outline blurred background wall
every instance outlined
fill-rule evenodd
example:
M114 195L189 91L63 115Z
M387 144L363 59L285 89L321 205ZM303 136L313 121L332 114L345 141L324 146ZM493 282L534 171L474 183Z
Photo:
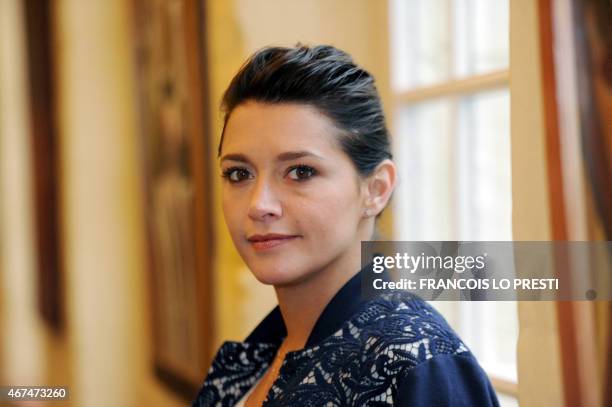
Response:
M0 4L1 32L1 179L2 213L0 234L2 243L1 348L0 383L66 385L70 388L70 405L86 406L185 405L185 400L169 391L155 376L151 367L151 317L148 305L145 230L142 213L143 204L137 106L134 74L133 3L126 1L53 1L53 19L57 128L61 154L58 182L61 200L62 278L65 289L65 326L59 333L48 327L38 314L36 294L37 274L32 175L32 146L30 141L26 43L23 1L1 0ZM221 118L217 107L222 92L247 55L265 44L332 43L351 52L355 58L376 76L384 99L388 84L384 3L374 1L342 2L269 2L220 0L207 2L206 32L209 66L211 152L216 150ZM225 339L239 339L246 335L275 303L274 290L257 284L234 250L215 201L214 225L218 248L214 254L215 330L210 333L214 349Z

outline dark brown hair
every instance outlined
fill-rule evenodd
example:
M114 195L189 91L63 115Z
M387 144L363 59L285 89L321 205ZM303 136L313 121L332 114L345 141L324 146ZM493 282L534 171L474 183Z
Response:
M367 71L356 65L347 53L330 45L320 45L311 47L298 44L294 47L267 47L258 51L249 58L232 80L222 99L222 108L225 114L223 133L232 112L239 105L248 101L254 101L266 103L299 103L313 106L329 118L341 130L340 139L341 147L350 158L361 176L368 176L382 160L392 157L389 138L381 103L373 78ZM217 151L220 156L223 139L223 134Z

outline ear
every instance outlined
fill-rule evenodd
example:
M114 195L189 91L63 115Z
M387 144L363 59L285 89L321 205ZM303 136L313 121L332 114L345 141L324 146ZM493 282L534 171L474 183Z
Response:
M394 163L389 159L385 159L379 164L371 175L365 180L364 189L364 217L375 217L384 209L395 188L397 180L397 169Z

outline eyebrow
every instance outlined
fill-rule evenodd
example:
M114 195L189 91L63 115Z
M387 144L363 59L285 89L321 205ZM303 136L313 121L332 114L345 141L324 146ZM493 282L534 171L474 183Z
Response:
M286 161L290 161L301 158L306 157L312 157L320 159L324 158L312 152L306 151L290 151L279 154L276 158L277 160L282 162ZM220 161L230 160L248 163L251 163L249 159L243 154L227 154L222 157Z

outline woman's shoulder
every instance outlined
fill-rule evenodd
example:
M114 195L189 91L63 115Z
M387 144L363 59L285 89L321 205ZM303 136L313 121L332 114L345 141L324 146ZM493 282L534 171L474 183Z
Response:
M427 360L439 355L458 355L471 356L470 351L438 311L420 298L409 293L402 292L382 295L366 302L361 310L349 322L347 328L361 344L362 358L376 360L379 364L382 360L391 363L399 363L407 367L412 367Z
M471 405L498 406L495 393L484 371L470 351L437 310L418 297L407 293L398 293L380 296L365 302L363 306L337 335L343 337L343 342L352 348L353 354L346 358L341 370L343 376L350 377L357 383L361 383L358 391L353 395L354 405L367 405L371 402L404 405L424 406L435 405Z
M485 406L498 407L499 403L494 390L485 372L471 352L438 311L417 296L407 293L400 293L381 297L373 301L371 305L380 307L385 310L380 312L378 321L374 318L370 320L365 329L366 335L371 335L373 344L364 356L377 374L387 371L393 376L395 381L392 404L416 406L447 405Z

